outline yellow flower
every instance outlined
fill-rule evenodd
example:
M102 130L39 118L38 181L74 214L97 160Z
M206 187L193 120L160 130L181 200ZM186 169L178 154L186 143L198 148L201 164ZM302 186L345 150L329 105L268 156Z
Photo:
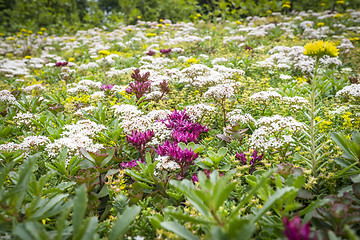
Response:
M158 24L157 27L163 27L163 24Z
M238 24L238 25L242 24L242 22L238 20L237 19L236 24Z
M38 30L38 34L41 35L43 34L43 32L39 31Z
M271 10L267 10L267 13L270 14L273 12Z
M187 63L193 63L197 64L200 60L199 60L195 58L189 58L187 61Z
M203 16L202 15L198 13L196 16L199 17Z
M149 37L157 36L157 34L155 33L147 33L146 36Z
M159 22L163 22L163 19L160 19Z
M141 19L141 16L137 16L138 19Z
M30 34L34 33L30 30L27 32Z
M15 40L15 38L13 37L9 37L5 40L12 41L10 40Z
M325 3L321 3L321 6L325 6L327 4Z
M290 8L291 6L292 5L286 3L282 5L282 8Z
M27 59L31 59L31 56L26 56L23 58Z
M69 58L68 62L69 61L70 62L74 62L75 60L75 58Z
M307 43L304 47L305 49L303 53L304 53L304 55L315 57L315 56L319 58L324 56L327 55L331 57L335 57L338 56L339 52L339 51L333 42L327 41L325 42L321 40L313 42L309 43Z
M336 1L337 4L344 4L344 1L340 0Z
M97 53L105 55L110 55L110 52L107 50L101 50Z
M133 31L133 29L129 28L125 29L128 31Z
M24 32L28 31L27 30L23 28L19 31Z
M320 23L317 23L317 26L321 27L319 26L324 26L326 24L322 22L318 22Z
M337 14L336 14L332 17L335 18L341 18L342 16L343 15L339 13Z
M39 29L41 30L39 31L46 31L47 29L43 27Z

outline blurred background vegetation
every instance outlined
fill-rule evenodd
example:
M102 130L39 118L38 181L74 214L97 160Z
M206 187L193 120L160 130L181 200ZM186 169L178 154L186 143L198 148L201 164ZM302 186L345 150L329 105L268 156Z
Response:
M161 19L170 19L173 21L206 20L211 21L219 17L226 19L232 20L255 15L261 16L268 15L272 12L279 12L304 11L311 10L315 11L332 10L342 10L351 8L355 9L360 7L360 0L346 0L342 1L336 0L231 0L30 0L0 0L0 32L15 32L23 28L31 30L37 30L42 27L49 28L53 28L57 31L68 30L75 30L83 28L109 26L122 22L126 24L134 24L139 19L146 21L155 21Z

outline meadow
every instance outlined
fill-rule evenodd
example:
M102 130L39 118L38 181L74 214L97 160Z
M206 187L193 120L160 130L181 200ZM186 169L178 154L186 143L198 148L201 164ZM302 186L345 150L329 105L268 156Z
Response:
M349 9L291 12L285 11L229 20L219 16L210 18L199 13L188 22L168 20L145 21L139 16L133 25L116 24L59 34L56 29L42 27L36 31L23 28L14 33L1 33L0 42L0 239L189 239L294 239L359 239L360 233L360 31L360 11Z

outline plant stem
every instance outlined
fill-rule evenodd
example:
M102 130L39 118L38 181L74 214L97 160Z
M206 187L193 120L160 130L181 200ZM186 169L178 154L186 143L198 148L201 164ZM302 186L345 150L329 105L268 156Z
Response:
M319 58L317 57L315 65L315 68L313 77L311 81L311 88L312 88L310 96L310 134L311 152L312 172L315 178L316 176L317 178L316 160L317 160L316 156L315 135L315 121L316 101L316 97L317 77L317 73L319 62Z

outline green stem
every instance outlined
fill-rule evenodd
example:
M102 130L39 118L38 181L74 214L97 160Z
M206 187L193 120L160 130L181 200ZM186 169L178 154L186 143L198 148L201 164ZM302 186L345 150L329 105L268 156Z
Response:
M310 97L310 134L311 152L312 172L315 178L316 176L317 178L316 160L317 160L316 156L315 135L315 121L316 101L316 96L317 78L317 74L319 62L319 58L317 57L315 65L315 68L313 77L311 81L311 87L312 89Z

